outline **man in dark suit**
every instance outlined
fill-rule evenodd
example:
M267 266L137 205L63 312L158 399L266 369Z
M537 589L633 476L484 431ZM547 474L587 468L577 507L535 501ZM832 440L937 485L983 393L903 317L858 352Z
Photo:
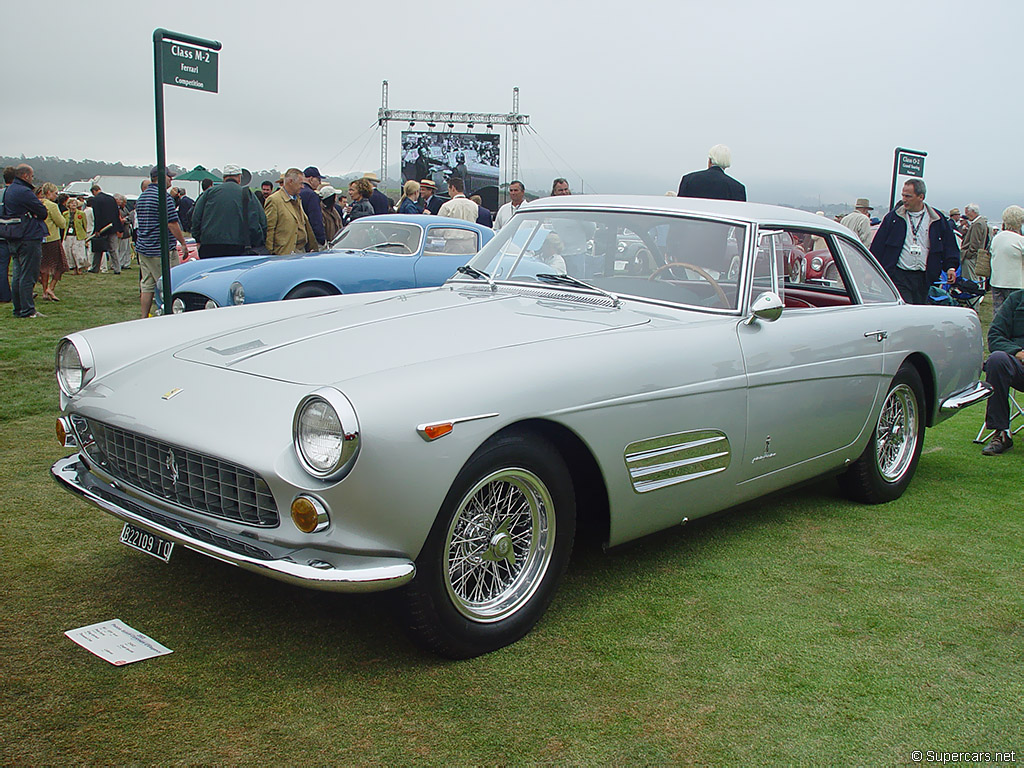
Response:
M99 272L104 253L108 254L108 264L115 274L120 274L121 269L115 254L115 242L123 228L120 217L118 204L112 196L103 192L97 183L90 188L93 195L89 202L94 216L94 225L92 241L93 256L92 267L89 272L95 273Z
M720 144L712 147L708 154L708 166L706 170L689 173L682 177L678 192L679 197L746 201L746 194L744 185L726 174L724 170L731 165L731 152L727 146Z

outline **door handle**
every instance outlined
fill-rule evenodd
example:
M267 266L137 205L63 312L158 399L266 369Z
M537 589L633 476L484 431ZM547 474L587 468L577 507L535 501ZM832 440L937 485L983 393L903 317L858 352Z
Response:
M887 331L881 330L875 330L877 331L865 332L864 334L864 338L875 337L876 341L881 342L888 337Z

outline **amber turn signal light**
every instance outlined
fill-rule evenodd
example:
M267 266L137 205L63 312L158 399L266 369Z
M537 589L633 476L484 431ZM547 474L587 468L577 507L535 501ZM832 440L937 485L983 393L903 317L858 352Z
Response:
M299 530L305 533L316 533L326 528L329 523L329 517L323 504L314 498L303 495L295 498L291 505L291 516L294 523Z
M427 425L422 428L423 435L429 440L434 440L450 433L453 429L453 423L449 422Z

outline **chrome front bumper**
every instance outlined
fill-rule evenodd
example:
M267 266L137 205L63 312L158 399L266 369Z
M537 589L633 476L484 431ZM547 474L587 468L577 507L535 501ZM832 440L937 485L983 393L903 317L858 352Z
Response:
M50 471L59 484L125 522L210 557L268 577L309 588L337 592L372 592L394 588L409 582L415 574L415 565L411 560L395 557L354 555L306 549L272 554L267 546L263 557L249 555L229 549L215 542L233 542L225 534L190 523L179 530L151 519L140 511L134 511L128 507L145 508L144 504L96 481L94 485L83 480L78 470L91 477L76 454L56 461ZM245 546L255 550L265 546L256 540ZM160 512L156 517L171 518L166 513Z
M950 414L969 406L987 399L992 393L991 387L986 383L976 380L972 385L949 396L941 403L940 411L945 414Z

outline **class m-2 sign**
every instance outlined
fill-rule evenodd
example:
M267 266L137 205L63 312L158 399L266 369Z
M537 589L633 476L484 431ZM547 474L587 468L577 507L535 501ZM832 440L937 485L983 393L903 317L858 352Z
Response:
M213 51L187 46L177 42L165 40L161 42L163 47L163 65L162 80L164 84L216 93L218 89L218 54Z

